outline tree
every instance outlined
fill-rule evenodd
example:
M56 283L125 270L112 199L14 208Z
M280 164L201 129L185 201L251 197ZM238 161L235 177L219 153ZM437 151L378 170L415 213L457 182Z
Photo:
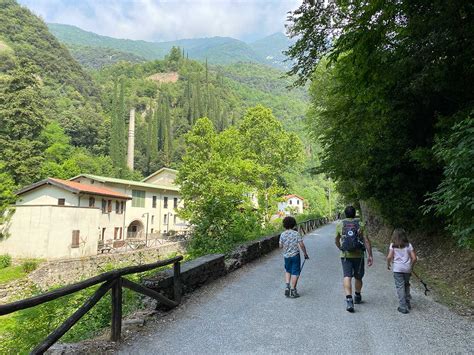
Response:
M14 203L16 199L16 197L13 190L14 186L14 182L12 177L4 169L4 165L0 163L0 239L6 236L7 222L11 216L11 212L10 205Z
M260 204L267 221L275 210L277 198L283 192L279 187L278 178L288 171L292 170L301 160L302 147L301 142L295 134L285 132L281 124L273 115L270 109L259 105L248 110L239 125L239 136L244 147L244 154L261 167L260 171L260 175L254 186L258 187Z
M465 118L472 107L474 90L465 90L474 79L471 64L474 55L472 3L461 2L406 0L397 2L355 1L349 5L343 1L325 2L321 1L305 2L290 15L289 33L298 38L287 54L296 61L290 73L299 75L298 85L311 78L312 109L308 117L308 124L313 136L319 139L323 147L322 168L338 182L339 189L348 199L369 201L388 222L408 228L439 228L441 222L432 215L422 215L420 207L424 204L427 194L435 190L444 178L442 172L446 163L436 158L435 140L445 137L452 127Z
M186 147L186 152L183 158L183 163L179 171L176 183L180 185L180 192L184 202L184 207L180 212L181 217L189 221L195 228L191 248L195 254L226 251L237 242L243 240L259 230L258 215L252 214L252 207L248 198L252 192L253 187L250 183L256 180L259 169L254 163L243 155L243 148L236 129L232 128L217 135L212 122L206 118L202 118L197 121L192 130L185 135Z
M185 135L185 152L176 183L180 185L180 190L185 206L180 212L181 216L195 226L192 247L198 253L213 251L218 252L226 251L237 242L256 236L262 229L264 217L268 220L269 215L276 207L277 196L283 192L278 179L283 173L291 170L301 152L299 140L292 135L285 132L270 110L260 106L248 110L239 127L230 127L218 133L212 121L207 118L199 119L191 131ZM260 209L252 203L251 196L256 194L261 197Z
M125 169L126 165L126 150L125 139L126 135L125 122L125 106L124 79L120 78L119 83L114 82L114 97L112 105L111 135L110 140L110 156L111 156L114 168L121 169ZM120 87L118 90L118 84Z
M41 93L41 86L37 74L37 69L25 60L12 70L4 90L0 91L0 155L3 162L5 171L11 176L17 185L22 185L30 183L37 179L42 159L42 144L37 139L46 123L46 119L43 107L44 103Z

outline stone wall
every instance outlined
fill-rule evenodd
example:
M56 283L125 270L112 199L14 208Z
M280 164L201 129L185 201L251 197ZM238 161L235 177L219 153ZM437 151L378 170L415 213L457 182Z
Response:
M38 269L32 272L29 276L30 280L42 289L46 289L52 286L59 285L70 284L85 278L91 277L109 270L113 268L129 265L137 265L154 262L165 257L171 253L178 252L182 253L185 252L185 242L176 242L157 247L119 253L109 253L74 259L55 260L42 263Z

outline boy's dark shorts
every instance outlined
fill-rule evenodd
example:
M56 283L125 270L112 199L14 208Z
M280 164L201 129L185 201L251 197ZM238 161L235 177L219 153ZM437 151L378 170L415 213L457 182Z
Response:
M295 276L299 276L301 271L301 265L300 267L301 262L300 257L300 253L296 255L288 258L284 258L285 270L287 272Z
M344 277L353 277L360 280L363 278L365 272L364 267L364 258L341 258L343 273Z

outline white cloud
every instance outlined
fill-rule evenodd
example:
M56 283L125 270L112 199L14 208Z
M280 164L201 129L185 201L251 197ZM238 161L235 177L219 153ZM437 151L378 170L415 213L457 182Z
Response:
M139 39L152 41L171 40L183 38L189 38L219 36L227 36L242 39L247 39L259 37L279 31L283 31L287 12L296 8L302 0L185 0L181 1L135 0L116 1L112 0L20 0L20 2L42 17L48 22L63 23L77 26L83 29L103 35L120 38Z

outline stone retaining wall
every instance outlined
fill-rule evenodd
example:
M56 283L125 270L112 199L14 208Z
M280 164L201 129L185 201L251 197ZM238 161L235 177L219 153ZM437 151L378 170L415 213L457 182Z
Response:
M155 262L163 258L172 253L177 252L181 253L185 252L185 242L176 242L157 247L119 253L110 253L81 258L49 261L42 263L38 269L29 274L29 279L42 289L46 289L52 286L59 285L70 284L85 278L91 277L110 270L112 265L115 268L128 265L137 265Z

